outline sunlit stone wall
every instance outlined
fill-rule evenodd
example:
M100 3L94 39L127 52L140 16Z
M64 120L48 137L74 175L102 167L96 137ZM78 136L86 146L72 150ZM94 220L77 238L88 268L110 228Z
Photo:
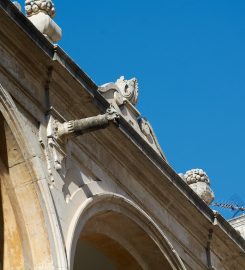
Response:
M244 238L245 238L245 215L242 215L242 216L235 218L231 220L230 219L230 224L238 231L239 231Z

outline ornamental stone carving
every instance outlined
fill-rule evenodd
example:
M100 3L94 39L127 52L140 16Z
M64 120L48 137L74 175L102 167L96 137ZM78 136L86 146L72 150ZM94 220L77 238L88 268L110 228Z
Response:
M50 0L26 0L25 3L25 7L26 13L28 17L36 14L40 12L44 12L52 18L54 17L56 12L55 9L53 2Z
M191 169L193 170L189 170L184 174L179 174L180 176L199 196L200 197L209 205L211 204L214 199L214 194L210 187L210 180L207 174L201 169Z
M143 117L142 117L140 113L134 105L136 105L138 99L139 91L138 86L138 82L136 78L133 78L127 81L123 75L114 83L107 83L99 87L98 90L109 103L116 108L118 112L135 130L160 156L166 160L166 158L159 144L156 136L149 122Z
M210 184L210 181L207 174L201 169L191 169L193 170L188 170L184 175L184 176L188 185L200 182L204 182L208 184Z
M139 91L138 86L138 82L136 78L133 78L129 80L126 80L124 76L122 76L114 83L107 83L99 87L98 90L100 92L104 95L106 99L111 99L110 91L111 92L113 92L113 98L117 105L120 106L128 102L133 105L137 105L136 104L138 100Z
M45 143L46 139L47 141L48 148L44 150L47 159L48 169L51 181L49 186L53 187L58 185L62 185L68 180L70 171L72 170L70 162L71 158L71 148L70 144L73 137L80 136L87 133L106 128L112 123L117 125L119 116L116 110L111 106L106 111L106 113L91 117L68 121L64 121L56 111L53 107L50 111L47 132L41 125L39 133L39 141L45 149ZM54 176L57 172L62 181L58 181ZM59 183L57 185L57 180Z
M115 83L119 89L123 97L128 100L135 106L138 100L139 91L138 88L138 82L136 78L133 78L129 80L126 80L124 76L121 76Z
M52 18L55 16L55 10L53 2L50 0L26 0L25 2L25 6L26 14L29 19L33 24L49 41L53 43L58 41L61 39L62 35L62 31L60 27L54 22Z
M150 145L152 145L159 154L166 160L166 159L165 155L164 155L160 145L154 132L153 129L150 124L145 118L142 117L138 119L138 123L141 131L143 133L147 140Z
M73 120L63 123L59 123L55 126L54 130L55 138L60 139L62 139L66 137L79 136L89 132L95 131L101 129L108 127L111 122L113 122L117 125L117 119L120 117L116 110L112 107L111 107L109 108L108 108L105 114L100 115L86 118L77 120Z

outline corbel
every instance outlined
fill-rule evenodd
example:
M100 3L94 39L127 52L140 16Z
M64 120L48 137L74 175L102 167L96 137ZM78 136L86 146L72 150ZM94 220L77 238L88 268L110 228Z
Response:
M111 106L107 109L105 114L101 114L96 116L75 120L67 121L53 108L50 110L49 116L48 114L49 119L47 129L47 140L48 148L46 149L46 153L49 171L51 178L51 185L54 185L56 176L54 176L55 172L53 168L59 173L60 177L64 180L68 171L70 167L71 151L70 143L70 139L87 133L106 128L112 123L118 124L119 115L115 109L115 108Z
M92 132L97 130L104 129L110 125L110 123L114 123L117 124L118 122L119 117L120 117L116 110L111 106L111 107L107 109L105 114L101 114L96 116L74 120L69 121L62 123L55 121L52 126L52 137L58 141L63 141L70 138L80 136L84 134Z

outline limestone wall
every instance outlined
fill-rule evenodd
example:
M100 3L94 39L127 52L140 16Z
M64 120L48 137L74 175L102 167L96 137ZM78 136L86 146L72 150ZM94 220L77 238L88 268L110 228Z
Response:
M18 262L24 270L72 269L78 241L87 240L102 250L123 269L127 269L119 258L121 257L133 265L143 269L162 269L163 264L167 270L175 269L182 270L227 269L240 270L245 269L244 253L245 245L229 224L207 206L171 168L159 149L149 126L145 122L143 132L136 120L125 112L139 113L128 103L113 104L120 115L117 125L113 123L105 129L75 137L71 137L60 140L56 135L56 124L103 114L110 105L92 81L59 47L53 45L23 16L13 9L9 1L1 0L0 5L0 86L0 111L9 129L5 131L10 140L7 155L10 162L5 171L1 169L0 179L11 186L5 186L6 194L4 209L12 209L5 224L12 224L13 231L17 231L16 240L21 248L14 251L22 257ZM147 142L148 136L153 143Z
M242 215L242 216L235 218L229 221L230 224L239 232L240 232L241 236L245 238L245 215Z

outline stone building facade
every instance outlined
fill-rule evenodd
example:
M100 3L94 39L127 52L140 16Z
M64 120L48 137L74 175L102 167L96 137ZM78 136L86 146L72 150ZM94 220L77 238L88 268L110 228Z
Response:
M171 168L158 143L151 126L135 107L138 97L138 85L136 79L126 80L123 76L114 83L97 86L58 45L53 45L61 36L61 30L52 19L55 13L52 1L48 0L36 1L26 1L26 11L28 18L9 0L0 0L0 168L1 190L0 225L0 255L1 269L21 270L69 270L141 269L158 270L241 270L245 269L245 240L222 216L211 210L207 204L213 197L206 174L198 169L180 176Z
M244 215L234 218L228 222L241 234L241 235L244 239L245 237L245 215Z

